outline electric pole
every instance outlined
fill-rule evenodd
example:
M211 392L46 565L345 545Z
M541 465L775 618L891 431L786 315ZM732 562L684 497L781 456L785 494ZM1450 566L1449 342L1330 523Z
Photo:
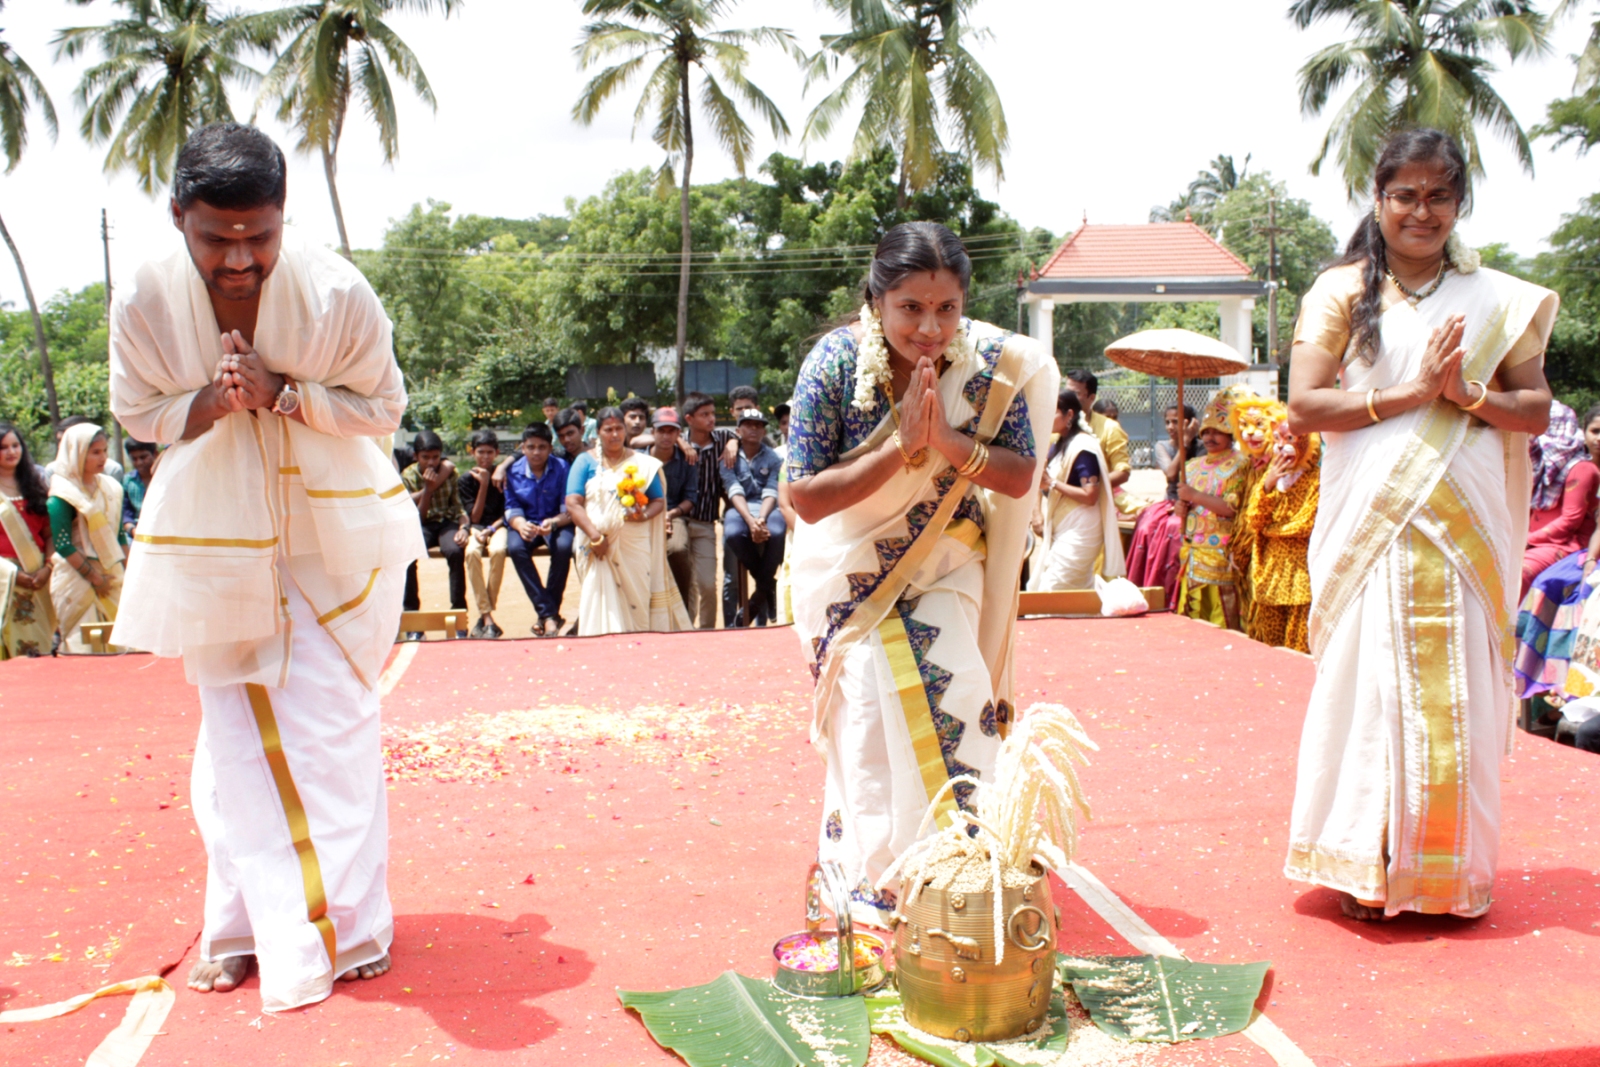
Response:
M1278 321L1277 304L1279 283L1277 277L1278 259L1275 239L1280 231L1275 219L1276 196L1269 196L1268 205L1268 223L1266 230L1269 242L1269 254L1267 267L1268 303L1268 317L1267 328L1269 359L1275 364L1279 362Z
M104 263L106 320L109 332L111 321L112 293L111 268L109 254L109 228L106 208L102 208L101 217L101 231ZM111 418L114 446L113 457L126 468L126 459L123 448L123 436L120 424L113 414ZM108 410L109 408L109 376L108 378Z

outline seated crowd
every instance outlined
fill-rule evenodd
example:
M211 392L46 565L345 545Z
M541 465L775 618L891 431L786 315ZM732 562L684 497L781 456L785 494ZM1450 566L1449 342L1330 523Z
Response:
M502 459L499 438L492 430L478 430L470 438L472 469L459 472L436 433L424 430L398 455L404 484L417 507L425 542L446 561L451 610L466 612L470 586L474 626L460 636L495 639L504 633L494 617L507 555L537 618L532 631L541 636L715 627L720 596L724 624L736 627L788 620L779 586L788 527L780 485L789 406L779 405L771 421L760 410L756 390L745 385L729 393L735 429L717 428L716 401L703 393L689 393L682 412L631 397L590 417L582 400L567 406L550 397L542 405L545 420L524 428L515 454ZM568 579L574 572L580 584L577 610L570 620L562 613ZM416 612L421 606L414 564L407 577L404 608ZM751 590L741 596L741 568ZM716 563L720 542L724 559L720 575ZM535 557L548 557L542 573Z
M728 395L735 427L718 427L714 398L691 392L680 411L633 397L589 415L585 403L544 400L544 421L527 426L509 457L492 429L470 435L470 469L458 470L437 434L425 429L395 455L427 545L445 560L450 608L476 620L461 636L499 638L496 612L507 558L534 611L536 636L713 628L719 620L733 627L789 622L785 547L796 520L783 478L788 404L765 416L753 387L739 387ZM1032 525L1033 543L1023 577L1028 590L1090 589L1103 577L1164 589L1168 607L1269 643L1306 651L1311 593L1305 561L1320 494L1320 443L1316 435L1293 436L1282 405L1236 385L1213 395L1202 413L1174 405L1165 412L1166 440L1154 443L1152 460L1165 476L1165 493L1148 502L1129 492L1130 442L1092 373L1075 369L1061 390ZM126 440L127 472L109 458L106 431L80 415L61 420L54 461L35 465L22 430L0 422L0 659L86 650L80 626L114 620L123 569L158 459L156 445ZM1530 442L1532 485L1515 664L1518 693L1562 738L1600 752L1600 603L1594 579L1600 544L1600 404L1580 420L1556 401L1547 432ZM421 609L415 563L405 584L404 609ZM575 618L564 615L568 579L578 579Z

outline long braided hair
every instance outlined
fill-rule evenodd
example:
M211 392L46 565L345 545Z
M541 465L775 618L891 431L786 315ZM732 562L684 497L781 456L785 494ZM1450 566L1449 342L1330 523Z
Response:
M1386 274L1386 246L1377 216L1376 200L1373 211L1366 214L1349 241L1342 256L1334 265L1362 264L1363 270L1363 290L1351 310L1351 331L1350 354L1357 357L1375 355L1378 347L1382 295ZM1468 167L1460 146L1452 136L1434 128L1411 128L1394 133L1383 146L1375 166L1374 181L1375 194L1379 194L1401 169L1414 164L1441 165L1458 201L1457 219L1470 209L1470 188Z

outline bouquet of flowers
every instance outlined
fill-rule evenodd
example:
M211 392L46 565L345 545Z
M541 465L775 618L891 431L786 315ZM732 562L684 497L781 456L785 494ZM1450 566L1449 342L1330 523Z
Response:
M648 502L646 492L649 482L639 477L639 470L636 464L630 463L623 467L623 477L618 481L617 490L619 502L624 509L635 513L636 517L642 517Z

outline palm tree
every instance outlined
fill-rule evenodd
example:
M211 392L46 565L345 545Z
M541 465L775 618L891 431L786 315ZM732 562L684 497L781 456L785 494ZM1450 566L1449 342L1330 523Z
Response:
M842 83L818 103L808 118L803 137L807 141L828 136L852 100L860 96L865 101L852 146L852 158L864 157L883 144L893 148L901 160L898 205L903 211L909 193L922 190L938 180L945 133L951 135L967 159L1003 178L1003 157L1009 146L1009 131L997 89L965 43L986 38L987 31L970 28L966 20L975 0L824 0L831 9L851 19L848 32L822 37L822 48L807 61L807 86L826 78L845 60L854 66Z
M1336 113L1310 171L1317 175L1331 150L1336 155L1349 197L1368 191L1379 149L1390 132L1408 125L1430 126L1453 134L1464 147L1473 176L1484 174L1476 132L1480 123L1511 145L1525 172L1533 173L1533 159L1527 134L1487 78L1497 70L1487 56L1502 50L1511 61L1549 54L1548 19L1528 0L1295 0L1288 16L1302 29L1324 19L1344 19L1357 36L1317 51L1298 72L1302 112L1308 117L1322 114L1333 94L1348 81L1355 85L1349 98Z
M1151 208L1150 222L1172 222L1188 217L1189 221L1196 221L1204 226L1212 209L1244 180L1253 154L1247 154L1243 165L1236 167L1233 156L1219 154L1188 186L1186 192L1168 206Z
M299 151L321 153L343 256L352 257L336 181L338 150L350 104L354 97L376 124L385 163L392 163L398 151L398 118L386 63L427 104L437 111L437 100L416 56L383 19L397 13L431 14L436 8L447 18L463 0L314 0L243 19L253 31L274 41L286 33L292 36L264 78L258 103L277 100L277 118L300 131Z
M59 126L53 104L44 86L28 64L7 42L0 40L0 145L6 157L8 175L18 165L27 143L27 113L36 103L53 140ZM42 319L19 250L1 218L0 232L15 261L31 316L50 417L53 424L59 423L61 417Z
M55 37L56 58L75 58L96 43L105 59L84 72L73 96L84 112L80 130L91 144L111 142L103 167L108 173L129 168L137 173L141 189L152 195L168 184L177 152L195 128L213 122L233 120L226 87L230 81L248 84L259 75L236 58L245 47L264 47L237 15L216 15L209 0L118 0L128 15L106 25L63 29Z
M804 58L789 31L768 27L736 30L714 29L715 22L736 0L584 0L583 13L597 19L583 28L583 39L575 50L582 70L620 52L628 58L601 70L585 85L572 111L575 120L588 126L608 99L623 89L653 60L634 114L635 131L652 115L655 121L651 139L669 155L659 172L663 185L671 184L674 159L682 165L680 200L681 252L676 334L676 396L682 406L692 248L690 209L690 186L694 149L691 72L701 71L700 104L718 142L728 152L741 176L745 174L754 148L754 136L737 103L707 66L714 64L729 88L759 114L778 139L789 135L788 124L770 98L746 77L750 45L774 44L801 62Z

